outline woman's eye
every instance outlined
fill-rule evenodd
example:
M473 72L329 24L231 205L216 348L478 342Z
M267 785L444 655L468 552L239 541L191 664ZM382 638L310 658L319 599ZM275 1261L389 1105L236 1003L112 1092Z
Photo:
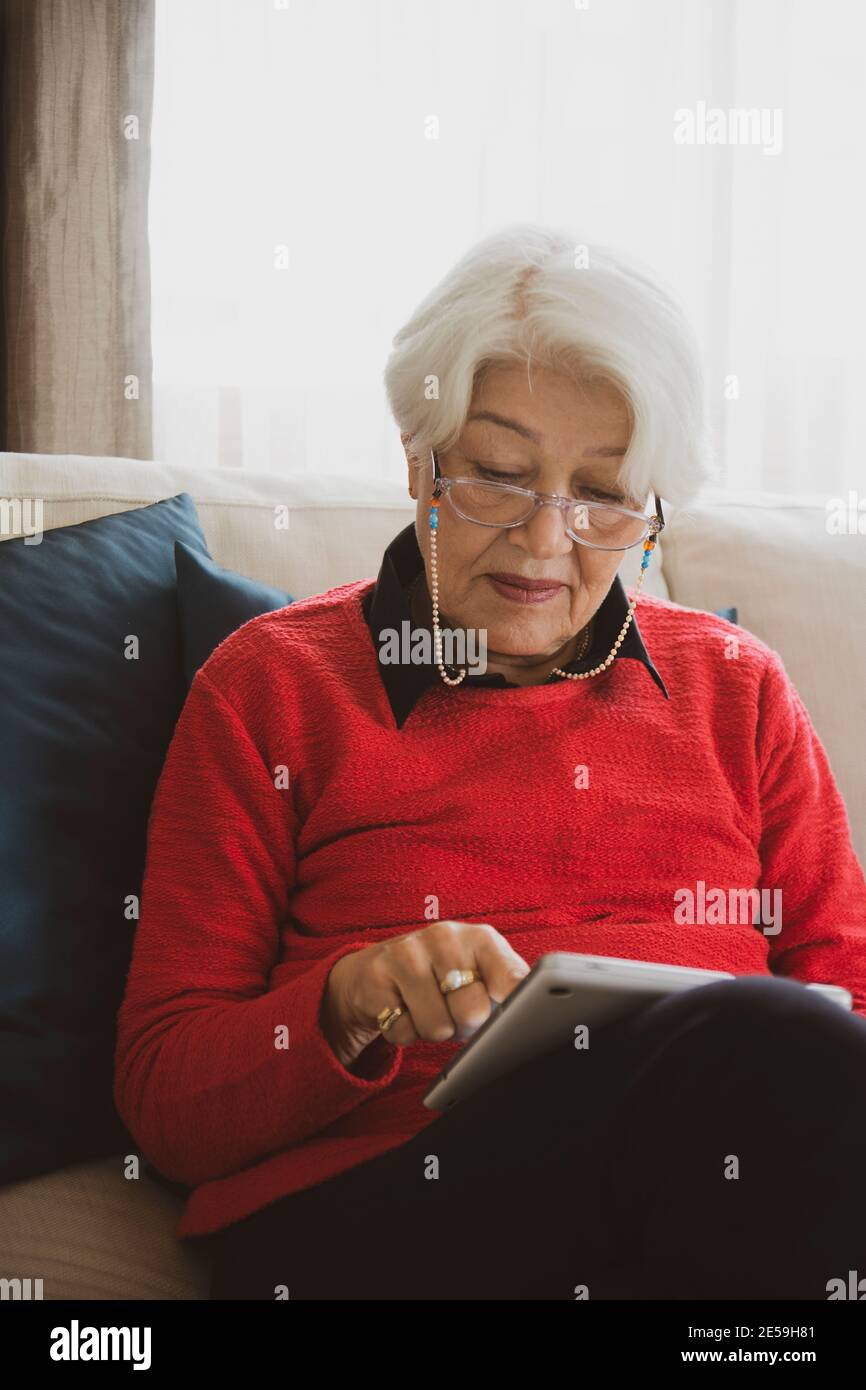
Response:
M598 489L589 488L584 491L594 500L607 502L613 505L617 505L621 506L625 505L625 500L620 496L604 492Z
M507 473L501 472L487 467L480 464L474 464L476 471L483 477L487 479L499 481L511 481L520 476L519 474Z
M477 474L486 480L508 482L519 485L519 481L522 476L521 472L504 472L494 469L474 460L470 460ZM580 489L579 494L576 499L587 498L612 505L625 506L626 502L622 496L587 486Z

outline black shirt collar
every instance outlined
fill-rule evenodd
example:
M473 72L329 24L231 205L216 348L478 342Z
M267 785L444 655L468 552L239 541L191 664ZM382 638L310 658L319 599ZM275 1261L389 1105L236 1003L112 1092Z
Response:
M401 623L413 621L405 589L424 567L413 522L399 533L386 548L376 583L362 598L362 607L377 653L381 650L380 633L387 629L402 632ZM398 728L403 725L423 692L440 680L435 665L422 663L380 663L379 670ZM608 655L626 618L629 602L618 573L595 616L592 644L586 656L562 666L566 672L581 673L590 670ZM666 699L669 695L663 681L646 651L635 617L632 621L615 659L628 658L637 660L644 664ZM460 687L519 688L501 673L467 674ZM560 683L562 678L552 674L544 683Z

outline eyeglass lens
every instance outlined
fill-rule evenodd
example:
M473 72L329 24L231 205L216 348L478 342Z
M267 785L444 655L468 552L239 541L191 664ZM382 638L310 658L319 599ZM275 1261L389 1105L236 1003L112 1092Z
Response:
M504 490L495 484L455 481L450 488L453 504L461 516L468 520L495 526L515 525L529 519L535 508L532 500L518 493ZM595 505L589 506L579 500L565 512L566 526L569 532L592 544L609 548L624 548L636 543L648 534L650 528L644 519L613 507Z

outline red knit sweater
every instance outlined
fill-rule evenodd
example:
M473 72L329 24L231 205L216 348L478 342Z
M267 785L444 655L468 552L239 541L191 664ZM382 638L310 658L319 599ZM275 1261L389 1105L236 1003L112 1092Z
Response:
M118 1028L114 1101L144 1154L165 1175L193 1187L177 1235L205 1234L403 1142L435 1118L420 1097L459 1043L420 1043L400 1051L379 1038L363 1053L359 1075L340 1065L319 1028L319 1011L328 973L339 956L438 919L489 922L531 963L546 951L574 951L841 983L853 991L856 1011L866 1014L866 881L852 849L846 813L822 747L776 653L754 637L711 615L645 596L639 603L641 632L671 696L665 701L641 663L621 660L590 681L502 689L435 686L424 693L402 729L396 729L360 604L370 580L343 586L247 623L219 647L196 677L178 723L153 802L140 919ZM715 889L781 889L782 931L771 935L743 920L681 924L675 893ZM740 639L737 659L725 655L732 634Z

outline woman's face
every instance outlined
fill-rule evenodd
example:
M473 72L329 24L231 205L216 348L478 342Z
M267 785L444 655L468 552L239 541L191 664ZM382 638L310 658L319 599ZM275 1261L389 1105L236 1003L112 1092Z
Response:
M486 629L487 668L523 682L569 660L578 635L605 599L623 554L581 546L567 535L564 515L552 506L539 507L527 523L508 529L489 528L461 519L445 499L439 507L438 554L440 627ZM442 475L499 480L540 491L582 499L615 502L643 510L646 499L628 497L616 482L630 435L629 411L624 397L609 383L582 384L547 368L532 368L531 387L525 366L491 367L476 387L464 429L455 447L438 454ZM432 459L419 467L406 440L410 491L417 497L416 534L425 561L428 591L432 589L429 530L429 509L433 477ZM508 587L507 577L550 581L551 589L527 603L525 590Z

